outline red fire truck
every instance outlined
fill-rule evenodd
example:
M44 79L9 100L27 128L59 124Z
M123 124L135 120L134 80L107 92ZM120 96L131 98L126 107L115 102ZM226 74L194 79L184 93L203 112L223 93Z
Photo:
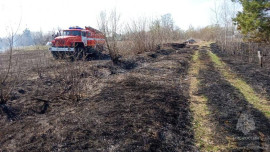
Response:
M62 35L60 36L55 37L53 41L51 42L51 46L49 49L54 57L55 58L63 57L63 55L69 55L80 56L90 54L94 52L95 51L102 51L105 43L105 37L103 33L89 26L84 29L80 27L76 26L77 27L71 27L68 29L63 31Z

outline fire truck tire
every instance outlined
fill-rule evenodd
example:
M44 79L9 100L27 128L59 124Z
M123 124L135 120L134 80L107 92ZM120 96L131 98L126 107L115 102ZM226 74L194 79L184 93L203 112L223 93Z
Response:
M53 57L53 58L58 59L59 59L59 55L58 52L54 51L51 51L51 53Z
M97 50L101 52L104 51L104 46L102 45L98 45Z
M85 58L86 54L85 53L85 48L81 47L77 48L76 47L74 58L75 56L75 59L79 60L77 59L81 59Z

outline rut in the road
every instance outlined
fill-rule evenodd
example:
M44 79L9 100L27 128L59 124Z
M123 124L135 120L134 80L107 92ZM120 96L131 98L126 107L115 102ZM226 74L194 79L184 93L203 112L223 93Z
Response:
M239 90L234 87L226 80L224 78L216 68L208 55L206 50L200 50L200 59L202 63L207 67L199 71L199 76L201 84L199 88L199 93L204 95L208 99L207 104L208 108L214 115L212 119L216 124L216 129L219 134L224 137L224 141L220 141L222 142L226 141L226 138L232 138L236 143L236 147L230 150L243 150L243 149L256 151L265 150L268 148L268 142L266 137L270 137L270 129L269 131L270 124L268 118L266 118L262 112L255 108L246 100L244 96ZM249 121L251 123L249 127L245 127Z
M262 68L257 63L248 62L248 59L244 59L244 58L237 55L231 55L223 51L220 50L217 44L213 43L211 45L211 51L216 55L232 70L239 76L243 79L250 85L251 85L254 90L255 91L260 94L263 94L269 101L270 99L270 67L266 66Z
M189 94L190 96L190 108L192 112L193 118L193 123L192 121L194 133L195 144L200 151L223 151L227 149L232 145L230 144L224 144L219 141L223 139L223 137L219 136L217 136L217 134L214 129L215 124L209 118L213 116L209 109L207 105L207 99L206 97L202 95L198 95L198 85L200 84L200 80L198 78L199 70L206 67L205 66L204 64L200 62L199 57L199 51L196 51L194 55L193 56L193 61L189 70L190 86Z

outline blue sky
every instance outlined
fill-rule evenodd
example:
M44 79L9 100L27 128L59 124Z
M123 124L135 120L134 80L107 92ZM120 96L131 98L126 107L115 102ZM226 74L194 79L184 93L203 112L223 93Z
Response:
M164 14L171 13L176 25L185 30L191 25L195 27L203 27L212 23L211 18L213 14L210 9L214 7L214 1L224 1L222 0L135 0L92 0L0 0L0 16L1 20L0 25L0 37L7 35L7 31L10 31L11 26L14 30L20 22L20 33L23 29L28 28L33 31L38 31L42 30L44 32L50 31L58 27L65 28L76 25L83 26L87 25L97 27L97 17L102 10L109 10L116 8L118 12L120 12L122 21L127 22L133 19L137 19L141 17L156 18Z

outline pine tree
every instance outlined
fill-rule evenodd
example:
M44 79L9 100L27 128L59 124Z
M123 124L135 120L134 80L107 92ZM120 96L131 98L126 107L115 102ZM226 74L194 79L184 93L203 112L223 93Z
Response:
M233 20L237 26L238 28L245 37L246 40L256 42L270 42L270 19L269 15L270 5L270 1L268 0L233 0L231 1L236 1L240 3L241 4L243 8L243 12L238 12L237 16Z
M27 46L34 45L33 40L31 33L31 32L27 27L23 32L22 37L21 35L22 44L20 45L24 46Z

